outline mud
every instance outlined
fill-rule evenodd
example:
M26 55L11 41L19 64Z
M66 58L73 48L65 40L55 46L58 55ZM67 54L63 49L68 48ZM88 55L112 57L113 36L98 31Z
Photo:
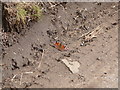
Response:
M35 23L30 29L30 30L25 32L25 35L20 37L16 43L10 47L5 48L4 52L3 63L4 64L3 69L4 69L3 74L3 87L32 88L89 88L118 88L118 22L118 3L77 3L65 3L61 7L60 5L56 6L52 9L51 9L43 15L39 22ZM71 73L69 70L60 60L64 58L70 58L74 61L78 61L80 64L79 73L75 74ZM89 40L85 37L88 32L92 33L96 28L100 29L99 33L96 34L94 38L89 38ZM65 46L65 50L59 51L57 48L53 47L55 42L58 42Z

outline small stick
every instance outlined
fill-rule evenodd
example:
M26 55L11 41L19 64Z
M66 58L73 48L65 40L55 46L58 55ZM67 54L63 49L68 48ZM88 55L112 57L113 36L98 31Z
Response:
M23 73L28 74L32 73L34 72L25 72Z
M43 59L44 53L44 49L43 51L40 63L39 62L38 68L42 67L41 66L41 64Z
M22 80L23 74L22 72L20 80L20 86L22 84Z
M51 2L47 2L51 5L50 6L49 8L52 8L56 6L58 4L53 5Z
M13 81L14 79L17 75L18 74L14 75L12 79L10 80Z
M83 37L86 37L90 35L88 34L92 34L92 36L95 32L96 35L98 31L99 32L102 28L99 27L103 26L103 24L97 27L92 31L90 31L82 35L79 39Z

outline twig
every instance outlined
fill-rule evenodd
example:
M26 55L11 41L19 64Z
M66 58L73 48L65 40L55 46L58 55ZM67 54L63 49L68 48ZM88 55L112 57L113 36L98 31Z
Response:
M11 81L13 81L17 75L20 75L20 86L22 83L22 79L24 74L30 74L34 72L24 72L20 74L16 74L12 77Z
M41 62L42 64L44 53L44 49L41 57L41 60L38 66L39 69L41 66Z
M99 34L99 31L103 28L103 24L101 24L101 25L97 27L92 31L90 31L82 35L79 39L83 37L87 38L91 38L94 37L98 32ZM101 29L101 27L102 27L102 28Z
M17 75L18 74L14 75L12 79L10 80L13 81L14 79Z
M23 74L22 72L20 80L20 86L22 84L22 80Z
M32 73L34 72L25 72L23 73L28 74Z
M103 25L103 24L99 26L92 31L86 35L85 36L85 40L89 40L95 37L96 37L97 34L100 33L101 29L102 31Z
M56 6L58 4L53 5L51 2L47 2L51 5L50 6L49 8L52 8Z

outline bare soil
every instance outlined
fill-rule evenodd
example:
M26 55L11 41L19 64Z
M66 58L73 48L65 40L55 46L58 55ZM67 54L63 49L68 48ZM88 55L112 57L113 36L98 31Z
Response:
M117 88L118 86L118 3L81 3L83 2L77 3L69 3L64 4L63 6L59 6L59 5L52 9L48 12L43 15L40 20L31 27L30 30L25 33L25 35L20 37L18 42L12 46L4 50L3 63L4 64L3 69L3 87L29 88ZM79 72L75 74L71 73L64 63L60 60L65 58L69 58L74 61L78 61L80 64ZM61 43L66 46L66 50L60 51L52 46L56 41ZM95 34L96 38L86 38L90 40L85 39L87 35L86 33L94 31L97 27L99 31ZM86 35L83 38L82 35Z

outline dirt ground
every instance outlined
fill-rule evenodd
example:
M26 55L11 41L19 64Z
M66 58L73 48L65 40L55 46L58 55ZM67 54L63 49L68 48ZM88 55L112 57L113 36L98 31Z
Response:
M53 9L43 15L40 20L31 27L30 30L25 33L25 35L20 37L19 42L10 47L5 49L3 58L2 63L4 64L3 69L3 87L29 88L117 88L118 86L118 3L81 3L83 2L77 3L70 2L65 4L62 6L57 6ZM78 73L72 73L66 65L61 61L63 59L70 59L74 61L78 61L80 65ZM53 47L53 45L56 41L61 43L66 46L65 48L66 50L59 51L59 50ZM96 36L96 38L88 38L91 36L86 37L88 32L92 32L97 29L98 29Z

